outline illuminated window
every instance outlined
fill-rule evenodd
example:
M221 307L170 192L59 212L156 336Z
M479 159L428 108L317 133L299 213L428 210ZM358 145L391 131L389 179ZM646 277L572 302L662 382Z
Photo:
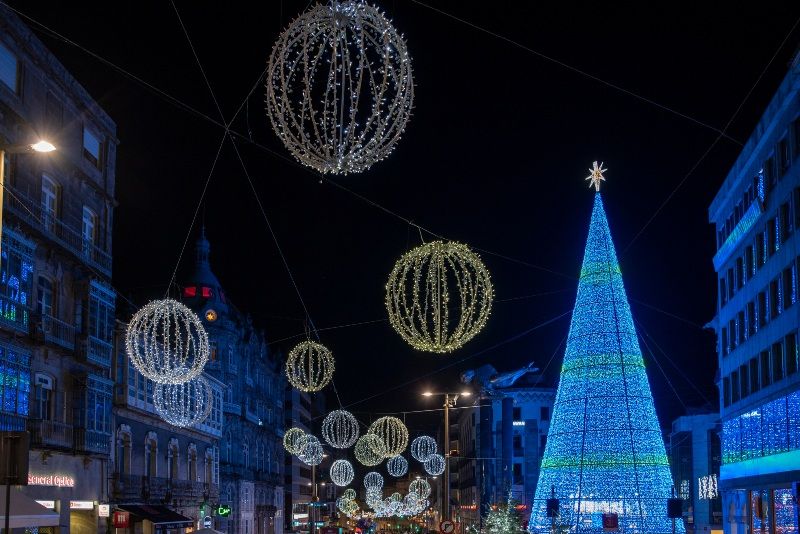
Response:
M4 83L12 92L19 93L20 86L19 79L19 65L17 57L5 46L0 43L0 82Z
M82 225L83 252L87 255L91 255L97 242L97 235L98 217L89 207L83 206Z
M39 276L37 282L37 313L43 316L54 317L55 303L55 285L53 281L44 276Z
M205 286L201 288L201 294L202 298L211 298L213 295L212 288L208 287Z
M184 288L183 296L187 298L191 298L196 297L197 293L197 288L194 286L188 286Z
M59 214L60 200L60 187L53 179L46 175L42 175L41 196L42 224L50 231L54 231Z
M83 156L95 166L99 167L101 160L101 155L102 143L99 135L97 135L84 126L83 131Z

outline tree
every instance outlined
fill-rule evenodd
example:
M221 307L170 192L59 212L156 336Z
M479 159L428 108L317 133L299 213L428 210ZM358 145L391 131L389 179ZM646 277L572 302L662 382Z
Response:
M510 491L506 503L493 506L489 508L484 518L484 522L485 526L484 531L488 534L523 534L525 531L522 525L522 517L519 511L516 507L516 502L512 500Z

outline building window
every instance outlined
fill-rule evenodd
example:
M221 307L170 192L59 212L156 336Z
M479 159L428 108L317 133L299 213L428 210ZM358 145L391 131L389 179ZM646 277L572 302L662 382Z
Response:
M41 196L42 224L50 231L53 232L59 215L60 197L60 188L56 182L47 175L42 175Z
M97 227L98 217L89 207L83 206L82 225L83 252L87 255L91 255L97 243Z
M96 446L102 446L110 442L111 428L111 415L113 384L111 380L92 374L87 374L85 378L85 384L80 388L75 412L76 426L85 429L87 443Z
M750 384L748 372L749 367L747 364L740 366L739 370L740 384L740 388L741 398L746 398L749 394L749 386Z
M117 449L115 457L116 463L116 472L122 474L130 474L131 444L132 442L130 433L125 431L118 431Z
M731 402L731 386L729 377L723 377L723 402L725 407L730 406Z
M744 311L739 311L737 315L737 332L738 344L744 343L746 336L746 329Z
M754 275L755 271L754 259L752 246L747 246L744 251L744 262L745 278L748 279Z
M772 257L778 248L778 242L777 238L778 230L777 222L775 218L768 220L766 229L767 239L767 253L768 257Z
M34 393L35 397L34 410L34 417L43 420L52 420L53 410L53 399L54 379L49 375L42 373L36 373L35 378Z
M731 402L733 403L737 402L740 398L740 388L739 375L738 371L733 371L730 376L731 386Z
M749 365L750 385L750 393L756 393L760 388L760 382L759 371L758 356L750 359Z
M169 445L168 466L168 473L169 479L174 480L178 480L179 458L179 451L178 444L174 441Z
M2 257L0 261L0 313L7 322L19 325L22 330L28 333L28 309L32 305L30 297L33 279L33 244L16 235L11 228L5 227L2 230Z
M197 453L196 449L194 445L190 445L188 452L187 463L187 468L188 480L192 482L198 481L197 464Z
M787 377L795 374L798 370L798 353L797 334L793 333L785 337L786 372Z
M773 279L769 285L769 302L770 320L774 319L778 316L780 308L779 297L779 283L778 279Z
M739 291L743 286L745 282L744 266L743 257L737 258L735 263L736 273L736 287Z
M728 329L725 327L721 329L720 344L720 350L723 356L725 356L729 353L728 334Z
M747 303L747 311L746 316L748 337L752 336L756 333L757 329L756 313L755 308L755 303L752 301Z
M89 307L89 327L88 334L98 339L110 343L113 337L115 304L115 295L113 290L98 281L92 280L90 284Z
M63 105L59 99L51 92L47 91L45 106L46 121L46 125L45 127L50 133L55 134L61 129L63 122Z
M89 129L84 126L83 133L83 153L85 158L91 162L94 166L99 167L101 159L101 153L102 143L99 136L90 131Z
M727 270L727 278L726 282L728 290L728 299L732 298L734 294L735 287L734 272L732 268Z
M769 351L763 351L760 353L761 367L761 387L763 388L769 386L772 382L770 368L770 355Z
M540 420L543 421L549 421L550 419L550 408L547 406L541 406L540 409Z
M158 450L157 441L154 433L150 433L145 443L144 474L146 476L154 478L157 476L157 456Z
M5 46L0 43L0 81L8 87L12 91L19 94L20 85L19 80L19 65L17 57Z
M780 242L784 244L790 236L793 230L791 214L790 213L790 204L787 201L780 206L778 216L779 234Z
M790 267L783 270L782 275L782 285L781 289L782 305L784 310L790 307L796 300L796 294L794 280L794 267Z
M778 144L778 149L779 167L781 176L788 170L791 164L791 159L789 141L785 136Z
M775 161L774 156L770 156L765 162L763 168L763 172L765 176L766 185L768 193L772 191L777 184L777 175L775 165Z
M39 276L37 280L37 313L43 316L54 317L56 308L55 303L55 295L56 295L54 282L45 276Z
M513 463L513 485L523 485L522 468L522 463Z
M766 292L762 291L758 293L758 327L760 328L764 327L767 323L767 305Z
M759 232L756 236L755 250L756 258L756 262L757 268L761 267L765 264L766 258L765 251L766 253L766 244L764 234L763 232Z
M776 382L780 380L784 377L783 348L782 342L772 344L772 374L773 382Z
M521 419L521 407L513 407L513 415L512 417L514 421L520 421Z
M727 301L727 297L726 280L725 278L720 278L719 283L720 306L721 307L725 305Z

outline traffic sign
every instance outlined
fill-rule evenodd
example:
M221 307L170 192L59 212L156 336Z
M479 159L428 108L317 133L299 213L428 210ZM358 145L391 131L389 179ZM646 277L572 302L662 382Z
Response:
M444 520L440 522L439 531L443 534L453 534L455 531L455 522L448 520Z

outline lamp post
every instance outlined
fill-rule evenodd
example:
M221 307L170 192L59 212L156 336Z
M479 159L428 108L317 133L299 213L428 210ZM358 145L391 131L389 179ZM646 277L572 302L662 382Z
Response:
M456 403L459 396L467 397L471 395L471 391L453 392L433 392L427 391L421 394L426 397L437 396L444 396L444 448L445 465L443 487L442 520L450 520L450 449L449 426L449 409L456 406Z
M316 527L316 508L318 508L319 497L318 494L318 484L316 481L316 465L312 465L312 482L310 483L312 487L312 501L309 506L309 534L313 534ZM328 457L327 453L322 455L323 460ZM321 486L325 486L325 482L321 482Z
M29 153L33 152L40 153L48 153L56 150L56 147L50 142L44 140L40 140L34 144L16 145L4 145L0 144L0 250L2 246L1 242L2 234L3 212L3 198L5 187L5 158L6 154L10 154Z

